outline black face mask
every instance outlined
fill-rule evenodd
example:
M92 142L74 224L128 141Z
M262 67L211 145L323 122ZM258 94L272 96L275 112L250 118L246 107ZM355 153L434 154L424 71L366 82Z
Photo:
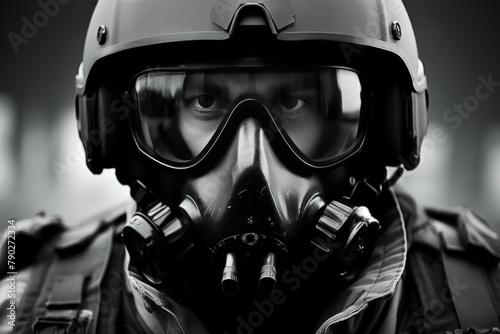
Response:
M368 257L375 242L379 224L364 207L359 208L345 200L341 184L346 177L340 165L360 148L364 137L364 120L361 93L354 94L360 99L355 114L342 112L338 96L333 101L319 103L324 98L302 92L300 102L290 95L278 102L287 109L294 109L294 120L286 122L270 101L278 100L260 94L266 91L255 87L253 93L238 97L225 108L221 102L213 109L214 101L224 99L207 93L207 83L200 89L203 93L179 100L178 92L158 95L158 87L166 88L150 77L140 84L138 77L135 87L138 106L134 137L140 151L156 162L156 172L144 177L145 187L157 195L152 204L150 198L139 203L139 211L124 228L123 235L133 263L141 274L153 284L169 284L203 261L212 263L210 272L218 273L225 295L235 295L241 290L268 293L275 288L279 271L306 250L330 258L342 280L351 280L362 268L362 264ZM196 128L192 122L184 122L181 109L189 103L195 106ZM290 92L290 88L276 89L278 96ZM173 76L160 73L159 78L172 81ZM210 110L209 116L199 108Z

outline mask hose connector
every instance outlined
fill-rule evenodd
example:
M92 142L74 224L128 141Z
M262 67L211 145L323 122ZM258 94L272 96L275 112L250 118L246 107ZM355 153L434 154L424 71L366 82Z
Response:
M360 273L374 249L380 227L378 220L373 217L367 207L361 206L351 206L350 203L344 203L334 200L327 205L315 228L310 242L323 253L335 262L335 267L339 270L338 274L343 282L351 281Z
M258 287L259 292L263 294L269 294L275 289L276 285L276 253L271 252L266 254L261 271Z
M237 266L236 258L234 253L228 253L226 256L226 261L222 276L221 284L222 288L224 294L230 296L238 294L239 290L239 282Z
M194 246L191 234L185 225L184 218L182 222L172 211L168 206L158 201L156 201L135 213L132 218L123 228L122 234L124 242L133 264L144 277L151 283L156 285L165 283L171 281L177 280L183 260L189 257L193 250Z

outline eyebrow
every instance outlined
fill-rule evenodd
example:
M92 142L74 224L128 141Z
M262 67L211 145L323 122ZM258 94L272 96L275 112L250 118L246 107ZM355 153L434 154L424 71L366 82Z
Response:
M259 75L271 75L271 78L279 80L272 80L272 84L266 87L266 93L273 95L281 94L284 92L299 90L303 91L313 89L317 82L317 77L313 72L303 71L296 73L275 71L263 72L255 72L229 71L227 72L215 72L191 73L187 75L184 84L184 90L186 95L190 95L196 92L204 92L216 94L223 97L230 97L231 89L227 86L227 82L223 80L217 80L213 77L219 75L231 76L236 79L238 75L249 75L249 84L246 89L248 92L253 91L257 91L256 87L256 83L266 78L259 78Z
M184 84L184 91L187 92L196 91L200 91L200 88L207 92L215 93L222 96L228 96L229 92L228 88L224 83L223 85L219 84L218 80L207 80L207 73L189 73L186 77Z

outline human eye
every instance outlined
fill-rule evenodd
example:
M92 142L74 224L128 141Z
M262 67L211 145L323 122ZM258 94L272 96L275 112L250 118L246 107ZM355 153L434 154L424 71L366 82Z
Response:
M281 103L282 109L287 111L291 111L291 112L300 110L305 104L305 100L297 96L290 95L281 97L280 101Z
M214 94L203 93L199 95L194 96L188 99L187 104L190 112L197 118L205 120L209 120L219 118L225 113L226 109L226 103L224 99Z
M300 116L310 108L311 102L309 97L296 94L284 94L278 99L277 104L277 108L280 112L282 116L288 119L294 119Z
M200 95L202 96L198 96L195 101L195 106L200 109L210 109L214 107L215 105L215 96L213 95Z

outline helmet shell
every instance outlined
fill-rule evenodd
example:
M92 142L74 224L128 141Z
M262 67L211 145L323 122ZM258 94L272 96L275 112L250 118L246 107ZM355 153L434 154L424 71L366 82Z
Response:
M423 65L419 58L416 40L409 16L401 0L331 0L327 1L311 0L262 0L258 2L247 0L100 0L96 7L87 32L82 64L76 77L77 113L81 138L85 148L88 167L95 173L100 173L103 168L116 167L117 135L102 128L104 123L113 123L116 116L104 109L117 100L103 82L109 79L102 72L101 63L108 67L117 55L123 56L146 47L178 42L221 41L230 39L237 25L268 25L278 41L332 41L339 48L348 64L353 54L363 52L363 48L374 50L390 59L388 68L384 70L401 75L411 91L404 96L398 92L392 94L401 100L400 104L386 103L379 109L390 109L382 119L382 123L391 123L388 130L381 130L383 138L379 155L384 157L384 164L393 166L402 164L408 169L416 168L420 159L420 147L427 128L427 85ZM247 9L259 9L261 13L260 20L246 19ZM101 134L93 143L89 139L94 132Z
M100 0L97 5L88 30L84 50L83 63L77 88L81 95L97 62L106 57L129 50L146 46L184 41L211 40L224 40L230 38L232 29L238 15L244 7L256 2L242 0L231 2L227 0L173 0L163 1L141 0ZM319 1L315 0L287 0L281 1L269 0L258 3L265 11L270 25L279 40L299 41L306 40L323 40L349 43L365 47L376 48L398 56L404 64L415 91L422 92L426 87L426 80L422 63L419 59L416 40L409 16L401 0L348 1L342 0ZM398 24L401 32L400 39L394 37L393 24ZM99 27L105 27L106 33L104 40L98 41ZM283 12L290 13L290 17L286 17Z

